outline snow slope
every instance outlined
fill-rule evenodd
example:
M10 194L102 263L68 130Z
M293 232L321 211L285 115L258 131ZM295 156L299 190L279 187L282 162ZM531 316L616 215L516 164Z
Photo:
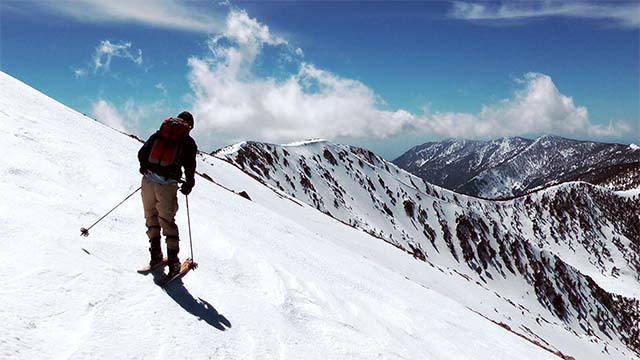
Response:
M135 155L141 143L104 126L52 100L6 74L0 73L0 141L9 154L0 158L2 202L0 220L3 230L0 300L0 321L4 324L0 341L0 357L15 359L54 358L186 358L263 359L269 358L308 359L551 359L557 356L486 319L444 292L433 290L430 285L444 286L452 293L465 291L465 282L430 268L377 239L341 223L305 205L280 196L227 163L201 154L199 167L217 170L214 180L242 187L256 200L252 202L200 177L190 200L196 260L201 266L181 283L164 290L154 284L152 277L134 273L148 259L140 199L135 196L93 229L89 238L79 237L78 228L89 225L140 185ZM184 205L177 218L183 233L186 225ZM629 352L613 351L611 358L630 356ZM574 350L589 354L595 347ZM188 249L183 235L183 254Z

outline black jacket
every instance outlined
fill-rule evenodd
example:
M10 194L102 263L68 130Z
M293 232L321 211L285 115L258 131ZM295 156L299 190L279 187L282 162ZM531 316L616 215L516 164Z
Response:
M155 140L159 133L160 132L156 132L146 141L138 153L138 157L141 170L149 170L159 175L179 181L182 176L182 167L184 167L185 175L185 181L188 183L194 184L194 178L196 166L196 162L197 146L194 139L189 135L182 141L179 159L179 163L168 166L162 166L155 164L149 163L148 159Z

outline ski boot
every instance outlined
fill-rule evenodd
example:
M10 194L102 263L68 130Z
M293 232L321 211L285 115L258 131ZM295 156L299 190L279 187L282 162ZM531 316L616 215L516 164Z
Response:
M169 270L169 271L167 275L168 278L172 278L180 272L181 264L180 259L179 261L178 255L179 249L167 249L168 257L167 265Z
M152 267L159 263L163 261L163 255L161 246L160 241L160 237L156 237L149 240L150 245L149 249L150 255L150 259L149 266Z

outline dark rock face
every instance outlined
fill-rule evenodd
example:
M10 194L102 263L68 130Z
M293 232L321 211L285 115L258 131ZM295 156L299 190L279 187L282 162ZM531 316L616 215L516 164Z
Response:
M552 136L544 136L534 140L519 138L504 138L492 141L449 140L440 142L431 142L415 147L392 162L398 166L431 183L468 195L497 199L518 196L533 190L564 182L580 180L618 190L625 190L640 186L640 150L626 145L579 141Z
M625 197L601 187L596 187L584 182L561 185L505 201L485 200L457 194L430 184L401 170L368 150L325 142L316 142L301 146L284 146L256 143L244 143L234 151L220 151L218 156L234 164L258 180L303 202L341 221L387 242L432 266L444 266L466 278L473 274L478 280L477 284L488 289L506 281L526 290L561 326L581 329L580 336L589 336L604 342L615 339L640 356L640 300L608 292L603 286L622 278L640 288L640 195ZM532 148L528 140L518 139L513 147L523 154L522 147ZM611 179L605 166L605 170L592 172L584 176ZM492 157L513 158L508 151L497 151ZM501 298L519 308L518 298L509 299L496 293ZM619 165L622 170L634 167Z

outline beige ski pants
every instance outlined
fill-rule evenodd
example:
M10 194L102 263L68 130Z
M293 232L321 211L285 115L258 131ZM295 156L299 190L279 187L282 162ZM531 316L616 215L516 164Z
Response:
M175 216L178 210L178 203L177 196L178 184L170 184L166 185L158 184L144 177L143 177L141 190L144 213L147 229L147 235L150 239L159 238L161 228L166 240L168 249L178 249L179 234L177 226L175 222Z

